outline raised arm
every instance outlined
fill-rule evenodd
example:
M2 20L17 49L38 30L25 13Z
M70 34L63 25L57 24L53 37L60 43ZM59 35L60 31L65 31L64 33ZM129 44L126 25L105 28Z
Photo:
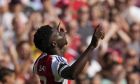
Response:
M99 40L104 38L104 34L105 35L103 30L101 26L102 25L98 25L94 33L93 32L93 37L91 42L87 49L86 49L84 53L83 51L83 54L77 59L75 63L68 67L62 70L61 74L60 75L65 78L68 79L75 79L76 77L83 69L88 60L88 56L90 52L91 53L93 49L97 47L98 43Z

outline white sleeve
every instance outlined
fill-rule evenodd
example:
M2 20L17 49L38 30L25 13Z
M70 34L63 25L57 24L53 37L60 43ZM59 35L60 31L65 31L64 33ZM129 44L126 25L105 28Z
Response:
M61 82L57 80L59 80L63 77L61 77L61 73L66 67L70 67L69 66L66 59L63 57L58 56L54 56L52 62L52 67L53 75L55 76L55 80L59 82Z

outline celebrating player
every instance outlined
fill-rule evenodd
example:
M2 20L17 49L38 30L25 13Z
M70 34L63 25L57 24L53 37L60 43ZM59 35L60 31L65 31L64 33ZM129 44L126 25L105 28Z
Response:
M48 25L44 25L46 26L41 26L37 31L34 36L34 43L36 47L42 51L42 55L40 56L39 57L36 61L33 68L34 73L38 74L40 78L41 84L67 84L67 81L64 79L75 79L78 74L80 74L80 73L83 69L88 60L89 56L88 55L93 49L97 47L98 43L99 40L104 38L104 32L101 26L102 25L98 25L93 34L92 40L90 44L83 54L80 56L79 57L72 65L68 65L67 61L63 56L63 52L64 48L67 43L67 42L64 29L57 27L59 28L54 28Z

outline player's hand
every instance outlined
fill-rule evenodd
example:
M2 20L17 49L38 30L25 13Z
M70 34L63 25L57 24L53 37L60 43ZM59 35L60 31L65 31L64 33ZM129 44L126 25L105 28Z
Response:
M102 25L100 24L98 25L96 26L98 27L96 27L94 32L93 35L91 43L92 46L97 47L98 43L99 40L104 38L105 34L105 30L104 32Z
M57 30L60 32L67 32L63 23L60 21L57 27Z

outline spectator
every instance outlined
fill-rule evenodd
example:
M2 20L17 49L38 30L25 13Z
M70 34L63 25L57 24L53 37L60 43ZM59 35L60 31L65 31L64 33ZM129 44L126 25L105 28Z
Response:
M87 46L87 43L86 42L88 37L92 35L93 31L93 29L90 21L89 20L89 10L88 6L84 6L80 8L78 12L79 14L78 20L79 26L78 33L80 34L81 38L82 46L83 44L82 49L83 49ZM82 17L82 18L81 19L81 17ZM82 51L83 51L83 50L82 50Z
M15 84L15 82L16 76L14 71L10 69L4 67L0 67L0 83L5 84Z
M14 43L17 43L23 40L28 40L29 39L27 35L28 35L29 29L27 29L26 24L22 19L21 21L22 17L18 16L15 16L13 19L12 23L13 25L13 30L15 34L13 38Z
M139 51L140 53L140 42L139 44L140 40L140 37L139 39L140 33L140 27L138 23L133 23L132 25L131 23L130 30L130 35L132 42L128 45L128 49L129 48L135 49L138 53L140 55Z
M4 41L5 42L6 42L13 37L11 37L13 34L12 30L13 26L12 28L12 22L13 16L9 9L9 5L7 4L9 4L9 0L1 0L0 3L0 23L3 27L3 31L4 31L3 35L4 39L3 37Z

